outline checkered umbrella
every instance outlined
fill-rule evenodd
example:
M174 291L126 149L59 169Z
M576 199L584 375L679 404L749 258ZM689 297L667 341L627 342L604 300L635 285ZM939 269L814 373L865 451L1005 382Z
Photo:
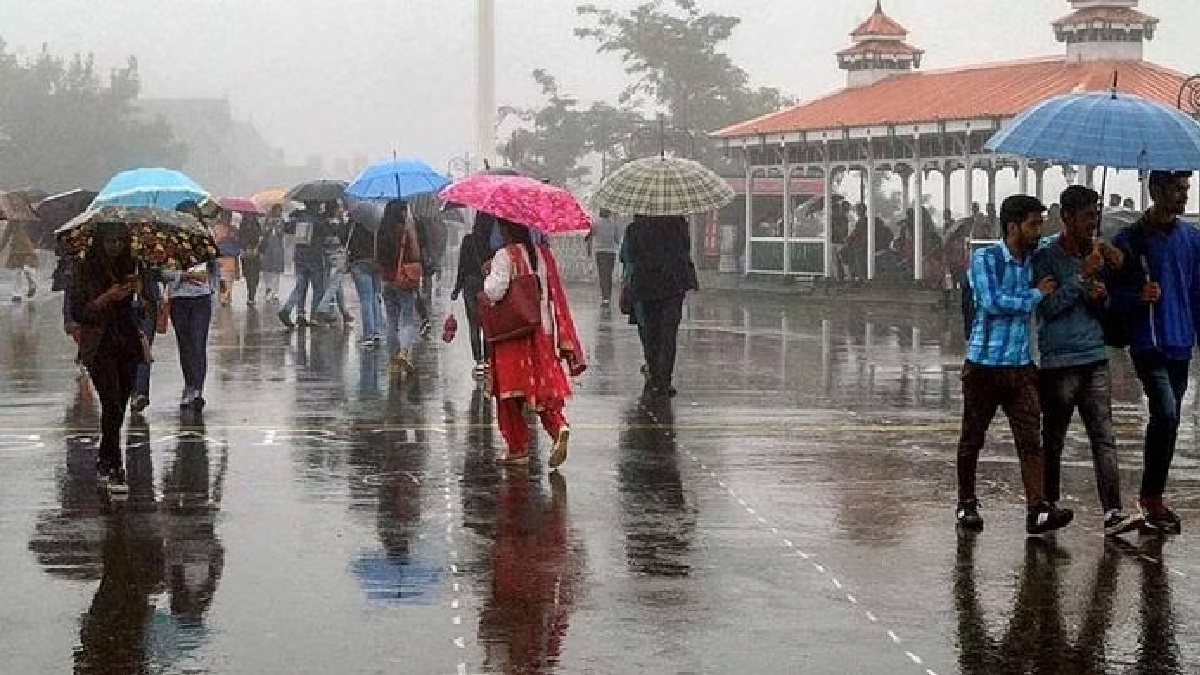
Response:
M619 168L600 185L592 199L594 206L625 215L666 216L706 213L718 209L733 200L735 193L724 179L695 161L678 158L651 157L633 161Z

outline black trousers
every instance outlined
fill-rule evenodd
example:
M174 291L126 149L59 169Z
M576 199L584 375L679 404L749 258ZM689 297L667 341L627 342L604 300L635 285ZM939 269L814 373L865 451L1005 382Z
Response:
M464 292L462 296L473 358L477 364L488 358L490 350L484 336L479 316L476 293Z
M241 266L241 270L247 286L248 298L250 302L254 302L256 295L258 286L260 281L262 269L261 258L257 256L243 256Z
M616 258L616 252L599 251L595 253L601 297L602 300L607 301L611 300L613 284L613 274Z
M672 385L677 347L677 336L682 317L684 294L638 304L638 330L648 372L647 386L651 388L664 390Z
M106 468L120 467L122 461L120 436L128 403L132 393L135 370L140 359L133 356L102 352L88 366L89 374L101 404L101 441L98 454L99 463Z

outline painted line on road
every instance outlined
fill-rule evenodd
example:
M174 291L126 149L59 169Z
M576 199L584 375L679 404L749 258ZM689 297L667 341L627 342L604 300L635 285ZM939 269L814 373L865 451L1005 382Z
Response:
M688 448L682 448L686 455L741 507L758 522L764 531L779 537L779 527L772 526L756 507L752 505L731 486L722 480L715 471L709 470L696 454ZM811 559L811 555L796 547L792 539L780 537L779 541L781 546L795 551L801 559L809 562L817 573L828 577L831 584L839 591L844 590L845 583L824 565ZM671 430L664 425L653 410L643 405L644 409L656 428L663 433L668 440L672 438ZM919 666L925 665L923 658L914 651L902 649L904 656L912 663ZM904 641L892 628L885 628L885 634L894 645L899 646ZM879 624L879 617L869 610L864 610L864 615L870 623ZM857 597L847 592L844 596L849 604L857 606L860 602ZM928 675L938 675L931 669L927 668L923 671ZM894 430L896 426L889 426L889 431Z

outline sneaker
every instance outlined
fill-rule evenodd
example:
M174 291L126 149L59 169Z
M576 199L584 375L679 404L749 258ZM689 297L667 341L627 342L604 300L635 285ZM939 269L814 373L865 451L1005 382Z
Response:
M36 295L37 289L36 284L31 283L29 288L26 293L26 298L32 299Z
M474 367L472 373L474 378L479 379L483 378L486 374L487 369L485 364L482 362L478 362Z
M381 344L385 341L385 337L381 334L374 334L371 339L377 345Z
M1144 519L1144 528L1148 533L1171 534L1181 534L1181 521L1178 515L1165 505L1161 497L1139 499L1139 503Z
M289 313L285 310L281 310L276 314L279 320L286 328L290 329L294 329L296 325L292 320Z
M606 300L602 300L601 305L602 308L607 308L611 305L610 300L604 299Z
M551 469L556 468L561 465L566 461L570 431L569 427L565 426L561 428L556 437L548 464Z
M11 299L12 303L18 304L22 302L22 297L19 295L13 295Z
M1042 502L1029 508L1027 516L1026 530L1029 535L1036 535L1051 532L1062 528L1072 522L1074 514L1070 509L1064 509L1048 502Z
M202 411L206 404L205 400L198 392L192 402L192 407L198 412Z
M376 342L371 338L365 338L359 341L360 348L367 350L373 350L376 346Z
M187 408L191 406L197 394L190 389L185 388L182 394L180 404L180 408Z
M127 496L129 492L129 488L124 469L118 467L109 470L107 476L107 487L111 496L115 498L121 498Z
M422 338L428 339L431 334L431 325L430 321L424 320L420 327L420 334Z
M148 407L150 401L148 396L144 394L139 393L132 396L130 402L130 410L134 413L140 413Z
M1129 514L1120 509L1111 509L1104 515L1104 536L1109 537L1116 536L1137 530L1144 524L1145 520L1140 514Z
M978 510L979 504L978 500L972 499L973 500L960 501L956 508L956 526L964 530L976 532L983 530L983 520Z

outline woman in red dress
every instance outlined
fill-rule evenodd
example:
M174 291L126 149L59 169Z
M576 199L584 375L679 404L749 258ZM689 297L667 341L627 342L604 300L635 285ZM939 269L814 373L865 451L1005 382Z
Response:
M534 244L529 230L513 222L497 219L506 243L493 257L484 282L484 294L494 304L504 298L514 277L520 274L535 273L539 281L539 306L541 310L541 327L529 335L492 344L491 356L492 390L497 400L497 420L508 450L498 461L510 464L525 464L528 460L529 431L524 416L525 409L536 411L544 428L555 441L548 463L552 469L565 462L570 429L563 411L566 398L571 395L571 386L559 360L565 360L572 375L579 375L587 368L553 253L547 244Z

